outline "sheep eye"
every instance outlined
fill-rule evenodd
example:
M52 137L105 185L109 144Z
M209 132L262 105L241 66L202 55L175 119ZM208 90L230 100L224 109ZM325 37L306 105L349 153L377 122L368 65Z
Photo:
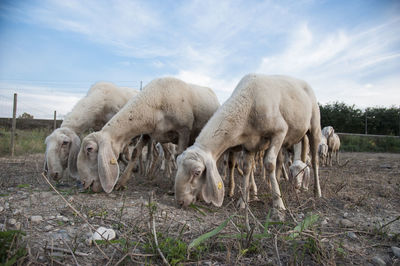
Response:
M69 144L69 142L67 141L63 141L62 144L64 146Z

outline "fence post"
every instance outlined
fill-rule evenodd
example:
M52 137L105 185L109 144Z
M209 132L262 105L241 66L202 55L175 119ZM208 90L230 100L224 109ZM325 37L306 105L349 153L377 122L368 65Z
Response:
M142 91L142 81L140 81L140 91Z
M15 156L14 155L15 142L16 124L16 119L17 101L17 93L14 93L13 111L12 125L11 134L11 148L10 146L11 153L11 157Z
M56 130L57 128L56 112L56 111L55 109L54 114L54 119L53 130Z
M367 128L368 127L367 124L367 113L365 110L365 135L369 134L368 133Z

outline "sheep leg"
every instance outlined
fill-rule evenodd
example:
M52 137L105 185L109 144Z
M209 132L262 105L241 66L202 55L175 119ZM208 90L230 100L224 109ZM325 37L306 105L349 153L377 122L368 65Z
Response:
M250 187L251 201L257 201L259 200L257 195L258 191L257 184L256 186L254 175L255 169L256 171L255 164L251 172L250 179Z
M314 178L314 196L319 198L320 196L321 198L321 191L319 179L319 172L318 174L319 168L318 145L320 140L320 133L318 132L319 128L319 124L318 127L315 127L311 129L310 138L309 136L310 143L310 147L312 158L312 162Z
M278 182L280 181L282 172L283 159L284 157L282 149L280 149L279 153L278 153L276 169L276 177Z
M243 178L242 197L238 202L239 207L243 209L244 207L245 209L245 203L249 203L249 189L250 191L249 185L249 181L251 173L252 170L254 165L255 153L253 152L248 152L246 151L244 155L243 162L243 166L244 176Z
M235 181L234 174L235 166L237 162L237 153L233 152L229 152L228 157L229 175L229 197L233 197L234 196L235 188Z
M126 186L127 183L131 177L135 164L135 162L138 157L142 152L143 148L146 144L146 139L142 138L140 138L140 139L134 148L131 155L131 159L128 164L123 173L119 179L116 185L116 190L121 189Z
M271 140L271 145L267 150L266 155L264 161L265 167L267 170L269 178L271 183L272 191L273 203L273 207L278 210L286 210L286 209L283 203L279 185L276 178L276 165L278 154L281 148L284 138L286 131L274 136Z

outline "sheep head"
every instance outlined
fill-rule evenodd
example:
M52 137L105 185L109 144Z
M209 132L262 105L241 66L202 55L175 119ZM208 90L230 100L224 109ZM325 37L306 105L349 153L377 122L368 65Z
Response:
M46 147L44 167L44 171L47 172L47 176L55 180L61 179L64 174L64 172L67 168L69 170L69 174L74 178L78 178L77 166L76 163L81 141L74 131L68 128L64 127L65 128L59 128L53 131L45 140Z
M293 183L295 189L298 190L302 189L304 190L308 190L309 181L310 177L310 170L305 163L300 160L295 160L291 166L289 167L290 175L291 182Z
M194 202L197 197L202 198L207 203L211 203L218 207L222 205L224 196L224 185L217 168L215 160L210 153L204 151L198 147L194 146L191 146L178 157L177 160L178 167L175 179L175 197L178 205L185 207Z
M99 133L101 132L96 132L90 134L83 139L77 162L79 175L85 189L91 187L92 191L97 192L103 190L107 193L110 193L113 189L118 179L119 173L119 166L117 160L118 156L115 155L112 149L110 138L106 135Z

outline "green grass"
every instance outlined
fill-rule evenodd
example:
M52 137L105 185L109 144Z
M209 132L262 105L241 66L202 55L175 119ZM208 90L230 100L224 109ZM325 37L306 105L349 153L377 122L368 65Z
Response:
M400 153L400 138L390 137L381 137L359 136L346 136L340 135L341 145L340 150L348 152L381 152Z
M16 130L15 143L14 155L18 156L19 155L39 153L45 153L45 143L44 145L45 138L51 133L46 129L35 129L33 130ZM10 145L11 139L11 131L0 127L0 156L9 156L11 153Z

